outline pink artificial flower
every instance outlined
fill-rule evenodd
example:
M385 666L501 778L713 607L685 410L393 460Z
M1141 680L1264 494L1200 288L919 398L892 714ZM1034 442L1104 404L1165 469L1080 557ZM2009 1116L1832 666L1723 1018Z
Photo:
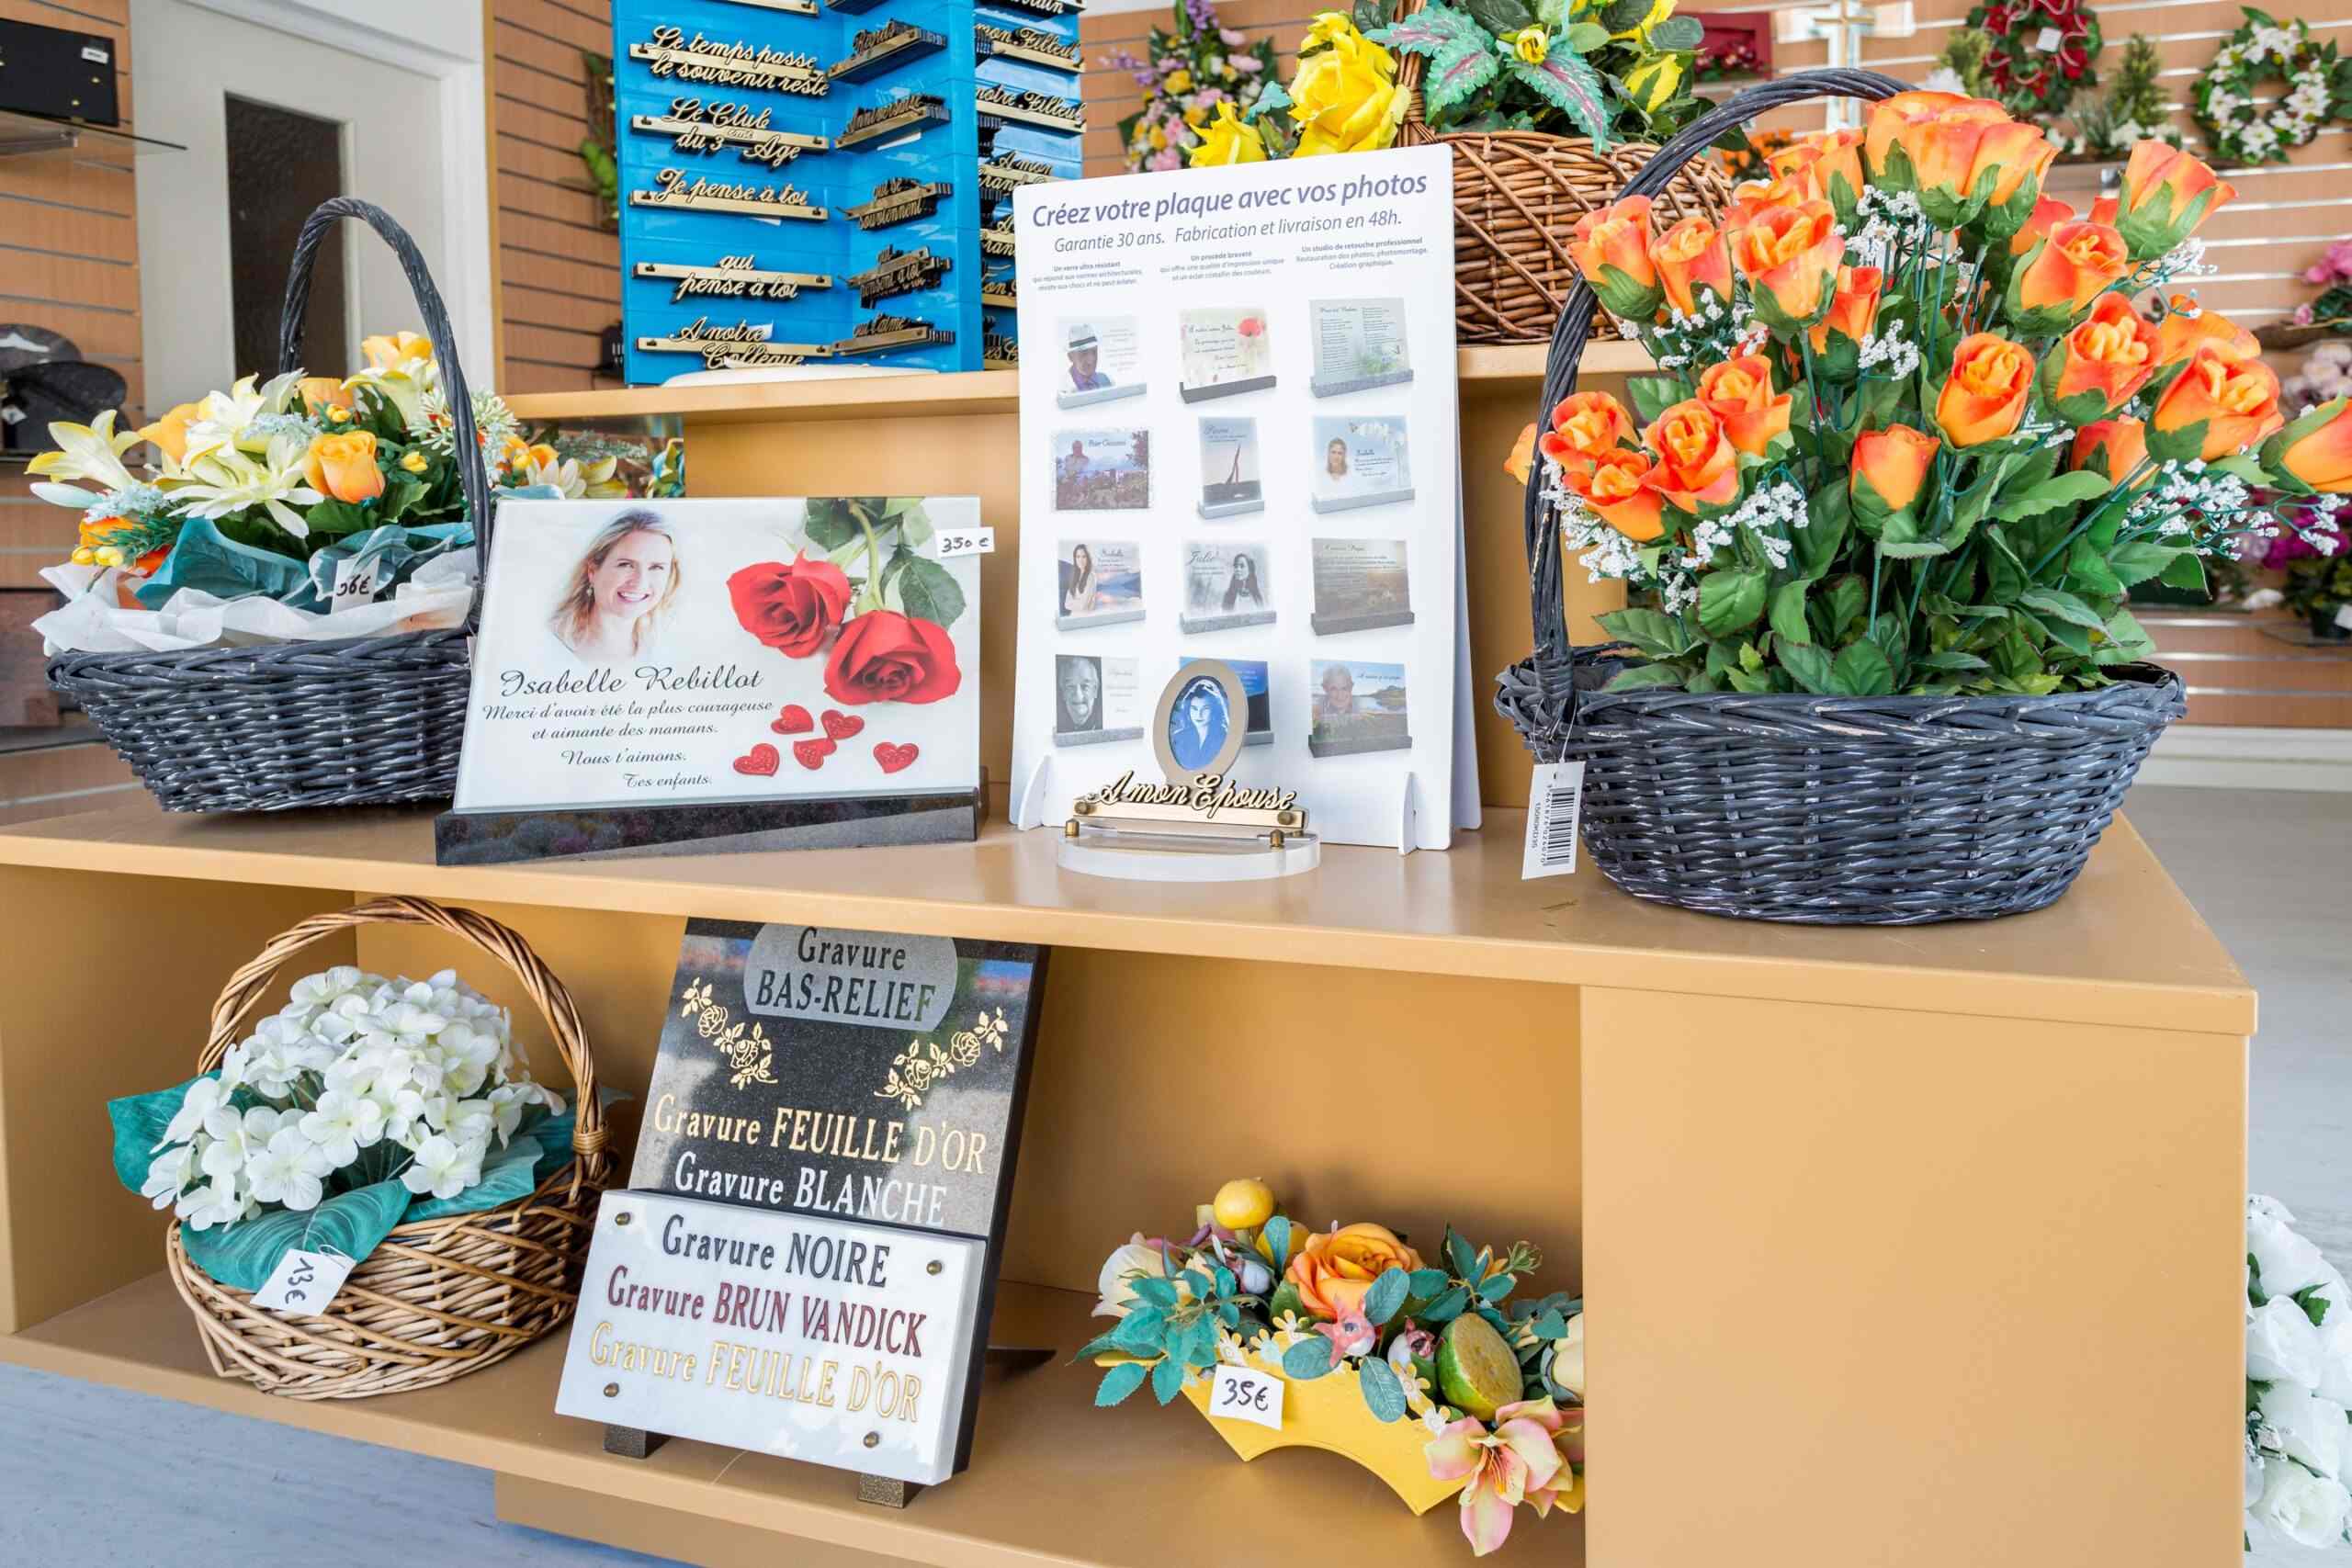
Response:
M2312 302L2307 301L2299 305L2293 313L2293 319L2296 324L2301 326L2312 325L2315 316L2314 309Z
M1156 172L1173 170L1182 166L1181 155L1171 147L1153 154L1149 162L1149 167Z
M2308 267L2302 275L2304 281L2315 285L2331 283L2335 278L2332 262L2322 261Z
M1377 1334L1360 1310L1343 1312L1336 1321L1316 1325L1315 1331L1328 1337L1332 1342L1334 1365L1342 1357L1368 1355L1376 1346Z
M2352 241L2338 241L2330 246L2325 254L2325 262L2338 278L2352 280Z
M1254 56L1235 55L1229 58L1229 62L1237 72L1244 75L1254 75L1262 70L1262 62Z
M1239 49L1247 43L1247 35L1239 29L1229 28L1221 28L1219 31L1219 39L1228 49Z
M1582 1411L1562 1411L1548 1398L1508 1404L1498 1410L1493 1429L1471 1416L1445 1426L1424 1448L1432 1478L1446 1481L1467 1478L1459 1500L1461 1527L1476 1557L1500 1549L1510 1535L1517 1506L1526 1501L1543 1517L1556 1501L1572 1511L1581 1506L1581 1482L1572 1460L1581 1455Z

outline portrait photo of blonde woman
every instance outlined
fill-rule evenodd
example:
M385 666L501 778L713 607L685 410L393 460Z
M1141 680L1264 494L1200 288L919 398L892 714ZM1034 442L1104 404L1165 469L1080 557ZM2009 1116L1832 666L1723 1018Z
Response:
M676 539L669 525L650 509L634 508L620 514L598 531L567 577L548 625L553 637L572 659L588 663L615 663L644 656L655 649L683 579Z

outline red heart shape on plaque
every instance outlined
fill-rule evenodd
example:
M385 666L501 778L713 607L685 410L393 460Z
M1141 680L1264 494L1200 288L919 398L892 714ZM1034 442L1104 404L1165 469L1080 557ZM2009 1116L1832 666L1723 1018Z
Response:
M771 725L772 731L781 735L804 734L815 728L815 722L808 709L797 705L787 705L782 708L778 717Z
M813 771L820 767L825 758L831 755L837 748L835 743L830 739L813 738L793 743L794 757L803 767Z
M873 752L877 762L886 773L895 773L912 764L919 755L919 747L913 743L902 744L881 742L874 746Z
M743 774L765 777L774 775L778 772L781 759L776 748L764 742L754 746L744 755L735 760L732 764L735 771Z
M860 732L865 724L861 716L845 714L834 709L827 709L822 716L823 727L828 737L835 740L845 739Z

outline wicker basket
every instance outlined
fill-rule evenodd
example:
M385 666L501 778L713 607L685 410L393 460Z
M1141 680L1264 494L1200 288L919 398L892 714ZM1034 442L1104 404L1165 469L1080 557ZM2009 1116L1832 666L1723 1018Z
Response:
M66 653L48 665L50 684L80 705L164 807L174 811L263 810L445 799L452 795L469 692L469 651L480 591L465 627L355 638L172 652ZM481 561L487 561L492 497L468 389L446 309L416 244L394 220L369 202L338 197L308 218L294 250L281 324L280 369L298 367L315 254L327 231L345 217L365 220L395 250L410 282L447 393L463 489Z
M1618 143L1603 153L1589 140L1524 131L1432 132L1426 124L1418 88L1427 68L1424 57L1407 54L1398 64L1398 82L1416 93L1397 141L1404 145L1442 144L1453 150L1457 340L1466 344L1542 343L1550 339L1579 276L1566 248L1571 230L1583 214L1609 205L1657 151L1645 143ZM1690 216L1718 217L1730 198L1732 181L1715 162L1701 159L1681 168L1656 196L1659 219L1669 223ZM1399 18L1422 10L1425 0L1398 0Z
M516 932L480 913L413 897L383 897L347 910L314 916L279 935L232 976L213 1010L210 1039L199 1057L198 1073L216 1067L284 960L333 932L372 922L426 926L464 938L514 971L548 1023L577 1096L572 1160L526 1196L492 1210L399 1224L351 1273L323 1314L296 1317L255 1308L248 1292L219 1283L188 1260L175 1223L165 1233L166 1272L195 1317L208 1358L219 1376L249 1382L266 1393L304 1400L355 1398L433 1387L500 1360L568 1321L608 1160L592 1056L579 1014L566 988Z
M1580 828L1595 863L1627 893L1687 908L1751 919L1835 924L1908 924L2015 914L2050 905L2071 886L2164 726L2186 710L2178 678L2151 666L2119 667L2109 688L2038 697L1827 697L1806 694L1696 694L1657 688L1607 694L1599 689L1623 663L1612 648L1572 649L1563 616L1562 549L1535 472L1531 474L1524 512L1534 620L1534 655L1501 674L1497 704L1541 761L1587 763ZM1800 73L1739 94L1677 136L1627 187L1627 195L1655 190L1729 126L1796 101L1833 95L1880 100L1905 85L1870 72L1839 70ZM1579 287L1554 333L1540 410L1570 393L1597 307L1590 289Z

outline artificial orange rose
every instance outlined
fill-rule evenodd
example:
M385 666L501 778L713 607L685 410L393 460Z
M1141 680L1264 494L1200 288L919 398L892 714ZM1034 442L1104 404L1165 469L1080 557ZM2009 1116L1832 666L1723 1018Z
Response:
M161 418L139 429L137 434L159 447L175 464L186 460L187 430L200 413L198 403L185 402L172 408Z
M2046 239L2017 271L2009 286L2007 304L2011 320L2021 324L2037 318L2056 318L2062 327L2127 273L2131 265L2121 236L2111 227L2088 220L2055 224Z
M1644 432L1644 442L1657 460L1647 482L1680 509L1690 512L1726 506L1736 499L1739 490L1736 449L1718 415L1699 400L1689 400L1668 408Z
M1566 471L1563 483L1609 526L1635 542L1648 543L1664 534L1663 499L1651 479L1656 466L1648 454L1624 446L1608 451L1589 467Z
M1874 105L1864 128L1863 152L1868 165L1873 172L1885 170L1889 152L1902 131L1912 122L1969 101L1963 95L1927 90L1901 92Z
M1994 180L1987 202L1988 209L2006 206L2030 180L2038 186L2059 152L2036 125L2012 120L1987 125L1976 145L1974 158L1963 190L1971 190L1989 173Z
M1863 131L1858 128L1807 134L1769 161L1776 175L1786 175L1791 167L1806 169L1824 198L1838 200L1837 181L1841 178L1847 183L1849 203L1858 198L1866 183L1862 162ZM1788 160L1789 168L1783 168L1781 160Z
M330 406L349 410L353 405L352 395L340 379L333 377L306 377L296 382L296 388L305 411L314 415Z
M1552 412L1551 429L1541 437L1539 449L1565 470L1579 467L1589 468L1595 459L1631 440L1633 433L1632 420L1621 404L1607 392L1577 392L1563 400Z
M2189 358L2197 349L2210 344L2233 359L2255 357L2262 351L2256 336L2216 311L2202 310L2189 295L2172 296L2166 313L2156 325L2156 358L2159 366L2171 366Z
M1384 1225L1363 1222L1328 1233L1309 1233L1290 1261L1284 1277L1297 1288L1304 1306L1317 1318L1335 1319L1343 1312L1361 1313L1364 1294L1384 1271L1392 1267L1409 1271L1423 1267L1419 1256Z
M2136 142L2124 171L2119 217L2114 220L2129 243L2133 260L2145 260L2164 254L2191 236L2202 222L2236 197L2233 186L2220 180L2210 166L2184 150L2150 139Z
M1752 299L1759 320L1778 336L1785 338L1826 314L1834 291L1836 273L1843 256L1845 242L1829 203L1815 200L1797 207L1768 209L1731 237L1733 261L1750 281Z
M1956 447L1967 447L2007 436L2015 431L2024 412L2035 369L2033 359L2021 346L1996 333L1980 332L1963 338L1955 347L1952 367L1938 400L1935 418L1945 437Z
M2312 410L2286 430L2274 450L2265 451L2266 467L2288 476L2312 491L2333 494L2352 493L2352 400L2339 398Z
M2157 368L2156 329L2142 319L2125 296L2110 292L2099 298L2087 320L2062 338L2052 352L2056 368L2050 393L2064 416L2073 419L2104 416L2134 396Z
M2075 214L2070 204L2055 198L2041 197L2024 224L2009 242L2009 252L2014 257L2026 255L2041 243L2057 224L2074 220Z
M2210 462L2244 449L2282 427L2285 420L2278 407L2280 386L2278 375L2259 359L2233 359L2224 350L2210 344L2196 349L2188 365L2159 399L2149 422L2161 457L2186 454ZM2202 422L2204 428L2199 448L2188 453L2184 444L2192 427Z
M2088 220L2111 227L2116 224L2120 216L2120 204L2117 197L2110 196L2102 196L2095 199L2088 214Z
M390 370L413 361L430 361L435 357L431 340L424 334L405 331L393 334L370 336L363 339L361 348L371 367L378 370Z
M1743 181L1735 185L1732 197L1724 209L1718 227L1728 236L1774 208L1793 208L1822 197L1814 182L1801 171L1796 176L1776 178L1770 181Z
M1623 320L1646 321L1656 313L1662 293L1648 253L1652 238L1650 197L1635 196L1585 214L1572 230L1567 247L1573 262L1611 315Z
M1718 417L1736 449L1750 456L1764 456L1773 440L1789 430L1792 400L1790 393L1774 394L1770 364L1762 355L1750 355L1714 365L1702 373L1697 385L1697 398Z
M1937 438L1901 424L1862 433L1855 440L1849 468L1849 491L1867 511L1899 512L1912 506L1923 489L1940 444ZM1870 493L1865 495L1861 488L1866 482Z
M377 438L371 432L358 431L334 434L314 436L304 457L305 480L311 488L336 501L356 504L378 497L384 490L384 477L377 463Z
M2094 422L2079 428L2070 449L2069 468L2077 471L2094 471L2094 458L2101 460L2111 488L2132 475L2147 456L2145 425L2140 419L2125 417Z
M1649 254L1668 304L1683 316L1696 316L1701 309L1696 292L1702 288L1726 302L1733 297L1733 286L1729 251L1722 231L1707 219L1695 216L1679 220L1653 243Z
M1538 427L1531 422L1523 427L1503 462L1503 468L1515 481L1523 485L1528 481L1533 461Z
M1839 266L1835 295L1827 316L1809 329L1810 342L1816 355L1828 352L1830 333L1834 331L1859 344L1872 333L1883 286L1883 272L1876 266L1850 267Z
M1908 158L1910 187L1917 190L1928 218L1939 225L1951 226L1973 218L1982 206L1974 195L1980 148L1994 127L2014 124L2005 109L1986 100L1965 98L1926 113L1905 117L1893 133L1893 142ZM1881 182L1900 186L1900 175Z

